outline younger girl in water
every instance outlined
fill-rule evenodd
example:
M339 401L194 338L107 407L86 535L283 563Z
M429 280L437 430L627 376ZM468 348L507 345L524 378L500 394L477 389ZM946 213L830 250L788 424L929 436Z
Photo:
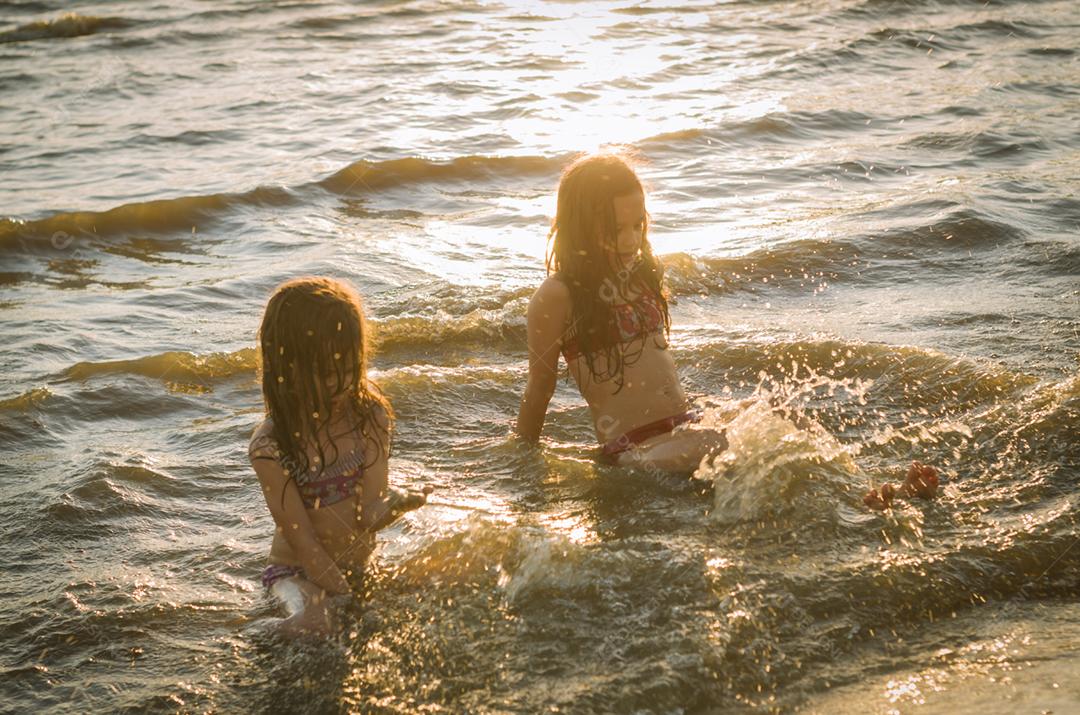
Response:
M374 533L404 511L424 505L429 488L420 493L388 492L388 463L394 414L386 398L367 375L367 330L358 293L347 283L324 277L305 277L283 283L269 299L259 332L262 388L266 417L252 435L248 453L276 527L263 584L286 605L291 614L284 624L287 631L328 631L333 625L333 606L350 592L350 582L359 578L374 547Z
M549 235L548 276L530 300L527 316L529 374L515 429L525 440L538 441L557 381L560 352L590 409L603 460L621 466L643 466L662 471L692 473L704 458L728 447L724 432L702 427L682 388L668 345L670 318L665 292L663 266L650 247L644 189L634 170L618 155L593 155L581 158L565 170L558 189L556 216ZM932 468L920 465L900 489L887 486L866 499L869 506L883 509L895 496L932 496L938 482Z

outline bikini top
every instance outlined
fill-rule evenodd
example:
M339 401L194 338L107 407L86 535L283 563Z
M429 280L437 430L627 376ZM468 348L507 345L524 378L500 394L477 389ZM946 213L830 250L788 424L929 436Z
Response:
M310 466L306 474L294 474L294 480L305 508L310 509L317 509L328 506L352 497L356 494L359 481L363 474L364 462L362 454L355 452L339 458L332 465L320 471L311 471ZM281 463L283 454L277 441L267 432L253 439L249 448L249 456L252 460L263 459L279 462L285 470L285 463Z
M664 324L662 307L657 297L646 291L630 302L612 305L612 320L608 334L595 349L600 349L623 343L627 343L641 335L647 335L662 332ZM571 334L562 343L562 353L568 363L581 356L580 348L575 334Z

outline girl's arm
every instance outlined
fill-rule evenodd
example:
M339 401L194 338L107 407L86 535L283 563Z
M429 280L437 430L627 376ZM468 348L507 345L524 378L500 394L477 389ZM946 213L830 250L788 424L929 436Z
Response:
M388 487L388 455L390 439L390 427L388 415L380 408L376 408L374 416L378 429L385 434L385 443L382 438L365 440L365 450L378 450L378 458L370 466L365 466L361 480L361 489L358 527L365 531L374 531L374 528L382 519L389 508L386 491Z
M304 570L306 578L331 594L345 594L349 592L349 585L338 566L320 543L306 511L295 483L289 481L281 466L276 460L256 457L252 459L252 465L259 479L267 505L278 529L282 532Z
M365 467L361 482L360 508L357 525L360 530L372 533L388 526L405 512L419 507L426 503L427 495L432 491L432 487L424 487L423 491L406 493L400 490L392 490L388 485L388 467L389 419L385 412L378 408L375 415L376 422L380 429L385 431L386 441L371 439L366 440L365 450L378 450L378 457L373 464Z
M388 461L383 455L374 464L365 468L361 481L362 493L360 500L360 505L358 527L364 531L375 531L389 509L389 502L387 498L388 476Z
M549 403L557 384L559 353L569 320L571 304L569 290L561 280L551 276L546 279L531 299L527 313L527 335L529 354L529 370L527 384L519 410L516 428L517 435L534 443L540 437Z

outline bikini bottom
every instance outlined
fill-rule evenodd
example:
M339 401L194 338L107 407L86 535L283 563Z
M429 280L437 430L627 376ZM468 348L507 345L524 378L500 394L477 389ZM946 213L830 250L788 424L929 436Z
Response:
M305 577L303 567L293 565L277 564L269 564L263 572L261 578L262 585L269 590L277 581L296 576Z
M653 437L672 432L677 426L687 423L700 422L701 416L697 411L688 411L683 413L658 420L635 428L610 441L602 447L601 460L610 464L616 463L620 454Z

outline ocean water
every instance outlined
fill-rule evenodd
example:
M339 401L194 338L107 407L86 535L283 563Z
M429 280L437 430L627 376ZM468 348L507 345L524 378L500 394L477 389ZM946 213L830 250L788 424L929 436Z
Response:
M1080 8L1074 1L842 0L687 2L85 2L13 1L0 7L0 356L0 596L0 709L16 712L179 711L698 713L1073 712L1080 704L1078 494L1080 463ZM374 372L399 414L392 482L437 487L432 504L389 530L346 634L330 644L281 643L265 631L275 611L257 583L274 528L244 454L261 409L253 346L263 302L282 279L309 273L346 277L362 290L377 333ZM682 480L599 467L586 408L569 382L559 384L541 451L524 448L508 436L525 378L524 306L539 281L559 170L578 153L612 145L636 153L650 190L651 240L666 264L673 299L672 351L688 389L732 434L730 454L698 471L711 493ZM916 458L939 465L945 482L940 499L878 515L863 509L860 494ZM781 398L817 425L803 431L761 407Z

